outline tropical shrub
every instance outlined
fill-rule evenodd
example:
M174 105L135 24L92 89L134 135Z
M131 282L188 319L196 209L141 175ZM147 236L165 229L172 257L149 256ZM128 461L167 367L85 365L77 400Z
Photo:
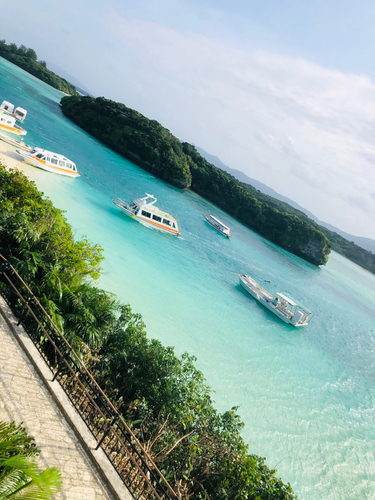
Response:
M26 430L21 425L17 426L13 423L7 423L0 420L0 500L50 500L60 489L62 485L60 470L52 468L40 471L35 462L35 458L39 455L40 451L35 445L33 438L27 434Z

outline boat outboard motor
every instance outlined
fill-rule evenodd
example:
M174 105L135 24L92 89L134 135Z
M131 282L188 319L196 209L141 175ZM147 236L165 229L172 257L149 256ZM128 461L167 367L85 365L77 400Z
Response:
M20 107L17 107L14 112L14 117L19 121L22 123L26 117L27 113L27 111Z
M297 324L301 319L304 315L303 311L297 310L292 320L294 324Z

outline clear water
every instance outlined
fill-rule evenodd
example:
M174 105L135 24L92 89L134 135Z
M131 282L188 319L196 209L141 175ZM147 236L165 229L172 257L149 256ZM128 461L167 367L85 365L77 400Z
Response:
M246 425L244 435L251 452L265 456L270 467L277 466L279 476L292 484L300 499L375 499L375 419L374 402L375 362L375 277L337 254L332 254L326 267L318 268L276 247L194 194L171 187L109 150L70 122L62 114L58 105L61 94L0 58L0 97L29 110L24 126L28 131L27 142L65 155L76 163L81 175L79 179L70 179L26 166L27 174L56 205L64 210L78 237L84 235L103 246L106 258L101 286L115 293L143 316L149 335L175 347L178 354L186 351L197 356L197 363L216 392L215 400L218 408L224 410L236 405ZM271 292L288 292L301 301L314 312L311 324L304 329L296 329L283 323L256 302L239 287L237 273L250 274L267 288ZM157 195L159 207L177 216L183 235L178 239L144 227L122 214L112 203L112 198L134 199L146 192ZM234 237L229 241L207 225L201 214L215 214L229 226Z

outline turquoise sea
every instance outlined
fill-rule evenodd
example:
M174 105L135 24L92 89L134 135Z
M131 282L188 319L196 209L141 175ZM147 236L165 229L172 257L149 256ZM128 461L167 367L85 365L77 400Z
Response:
M82 177L71 179L26 166L27 174L56 205L64 210L78 237L85 236L104 247L105 263L101 286L115 293L143 316L149 335L175 347L177 354L187 351L197 357L197 364L214 390L217 407L222 411L238 404L240 414L245 423L244 438L249 444L250 452L265 456L270 467L276 466L280 478L290 482L301 500L375 499L375 276L333 252L326 266L318 268L288 253L265 240L195 194L181 191L164 183L116 154L75 126L62 115L59 104L62 94L0 58L0 97L28 110L24 126L28 131L27 142L65 155L76 163ZM308 328L296 329L284 324L239 288L237 273L248 273L258 281L270 280L265 285L270 292L287 292L311 309L314 315ZM175 238L144 227L122 214L112 203L112 198L135 199L146 192L157 195L159 208L178 216L182 238ZM209 227L201 215L212 213L232 228L233 239L228 240Z

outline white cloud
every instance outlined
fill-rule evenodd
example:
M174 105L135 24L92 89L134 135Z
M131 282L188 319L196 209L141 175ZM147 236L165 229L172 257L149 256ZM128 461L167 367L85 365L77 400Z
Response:
M142 76L143 111L148 110L181 139L193 142L219 157L229 166L239 169L260 180L314 212L318 217L350 232L375 237L375 205L373 194L375 187L374 163L375 157L375 85L368 77L331 70L305 60L258 50L240 50L191 32L179 32L164 26L142 21L125 19L111 15L106 27L116 42L136 54L142 67L137 77Z

